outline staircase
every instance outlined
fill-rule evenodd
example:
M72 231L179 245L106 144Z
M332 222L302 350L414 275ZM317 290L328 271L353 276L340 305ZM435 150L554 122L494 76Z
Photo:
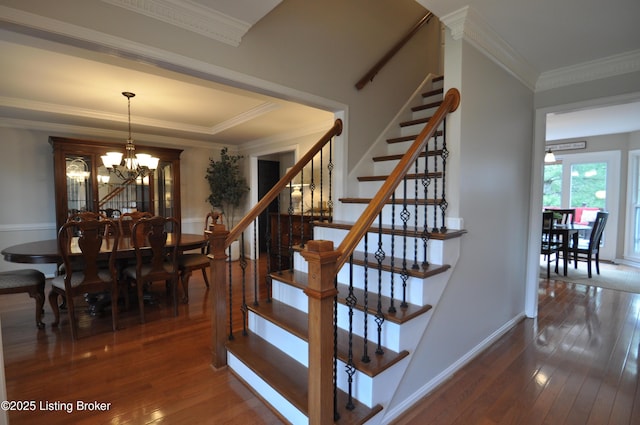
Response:
M337 415L334 419L337 424L375 424L389 421L384 411L401 385L403 375L415 349L426 329L457 260L462 229L449 229L445 222L444 175L443 149L441 144L421 154L419 160L430 171L416 171L409 174L386 203L376 224L370 227L364 239L359 242L350 262L340 269L337 276L337 304L335 340L337 344L337 358L335 370ZM279 413L285 421L295 424L309 424L309 360L308 297L309 265L301 254L308 245L295 248L293 269L270 273L272 300L246 306L247 334L237 336L226 342L227 362L230 369ZM443 95L443 78L433 78L430 89L419 96L418 104L410 109L410 119L399 123L396 135L384 141L386 153L372 158L369 175L358 177L358 193L353 197L340 199L342 215L329 220L314 223L314 240L332 241L338 247L353 226L352 218L361 216L375 194L441 103ZM435 135L441 138L443 133L441 128ZM437 196L439 184L442 196Z

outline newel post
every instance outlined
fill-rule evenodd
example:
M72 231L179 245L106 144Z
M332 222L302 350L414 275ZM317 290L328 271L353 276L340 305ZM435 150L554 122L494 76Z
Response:
M308 389L309 399L309 425L326 425L334 423L333 388L333 373L334 337L333 333L334 307L334 298L337 293L334 283L336 272L336 261L339 255L334 249L333 241L315 240L310 240L302 254L308 263L308 286L305 292L308 296L309 364L308 371L309 385Z
M228 338L227 327L228 320L226 279L225 275L226 261L227 257L224 246L225 240L229 232L223 224L210 225L210 230L204 232L208 235L210 247L210 272L209 279L211 286L211 309L212 331L212 366L215 368L226 366L227 362L226 350L225 345Z

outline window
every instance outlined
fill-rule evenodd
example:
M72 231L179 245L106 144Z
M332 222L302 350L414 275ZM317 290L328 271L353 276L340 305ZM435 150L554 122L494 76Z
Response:
M543 207L570 208L577 208L575 221L586 224L594 220L598 209L610 212L609 218L605 230L601 252L601 259L616 259L617 214L619 202L619 174L620 152L609 151L605 152L573 154L556 154L557 162L544 165ZM638 151L638 160L640 163L640 151ZM640 232L636 227L636 232Z
M634 261L640 261L640 150L629 152L629 166L628 189L627 229L631 231L625 232L629 237L625 244L625 258Z

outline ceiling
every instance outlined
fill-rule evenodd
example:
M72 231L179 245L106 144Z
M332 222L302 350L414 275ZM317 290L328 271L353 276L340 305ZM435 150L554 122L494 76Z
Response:
M223 143L229 145L242 145L313 127L321 128L333 119L333 114L295 103L187 76L140 63L2 29L0 29L1 66L3 77L0 81L0 116L4 122L54 124L62 129L99 129L103 131L121 131L126 128L127 106L121 91L134 91L136 95L131 102L133 132L179 138L198 143ZM640 3L636 0L609 0L604 9L600 0L513 0L501 2L494 0L417 0L421 4L442 18L469 4L495 34L522 57L527 66L535 75L543 77L558 70L629 52L640 53L640 26L635 22L640 14ZM595 111L569 111L549 117L549 140L575 137L640 130L639 103L627 102L623 105L607 105ZM170 0L183 13L206 17L217 22L230 23L228 34L206 34L232 45L240 43L242 35L283 0ZM630 119L609 120L609 128L590 129L592 124L612 110L619 117L628 115ZM138 3L120 0L102 0L120 7ZM151 16L170 25L177 25L161 16ZM585 113L596 114L601 117L595 121ZM129 13L148 13L134 8Z
M441 18L451 14L468 5L479 19L520 56L524 64L539 81L555 77L583 73L598 76L593 70L602 70L597 66L612 66L604 61L629 56L630 62L617 62L622 66L632 66L637 72L640 61L640 26L637 22L640 12L640 2L636 0L608 0L606 4L599 0L511 0L507 1L489 0L416 0ZM627 99L618 104L601 105L591 110L585 109L566 111L548 116L547 123L547 140L582 137L640 131L640 94L632 101Z

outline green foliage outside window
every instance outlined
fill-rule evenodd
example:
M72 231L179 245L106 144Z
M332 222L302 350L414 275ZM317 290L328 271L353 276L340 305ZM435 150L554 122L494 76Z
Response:
M607 164L603 162L601 163L592 163L576 164L571 166L571 189L569 207L573 208L582 207L597 207L605 210L606 194ZM563 164L546 164L544 170L543 207L562 207L562 192Z

